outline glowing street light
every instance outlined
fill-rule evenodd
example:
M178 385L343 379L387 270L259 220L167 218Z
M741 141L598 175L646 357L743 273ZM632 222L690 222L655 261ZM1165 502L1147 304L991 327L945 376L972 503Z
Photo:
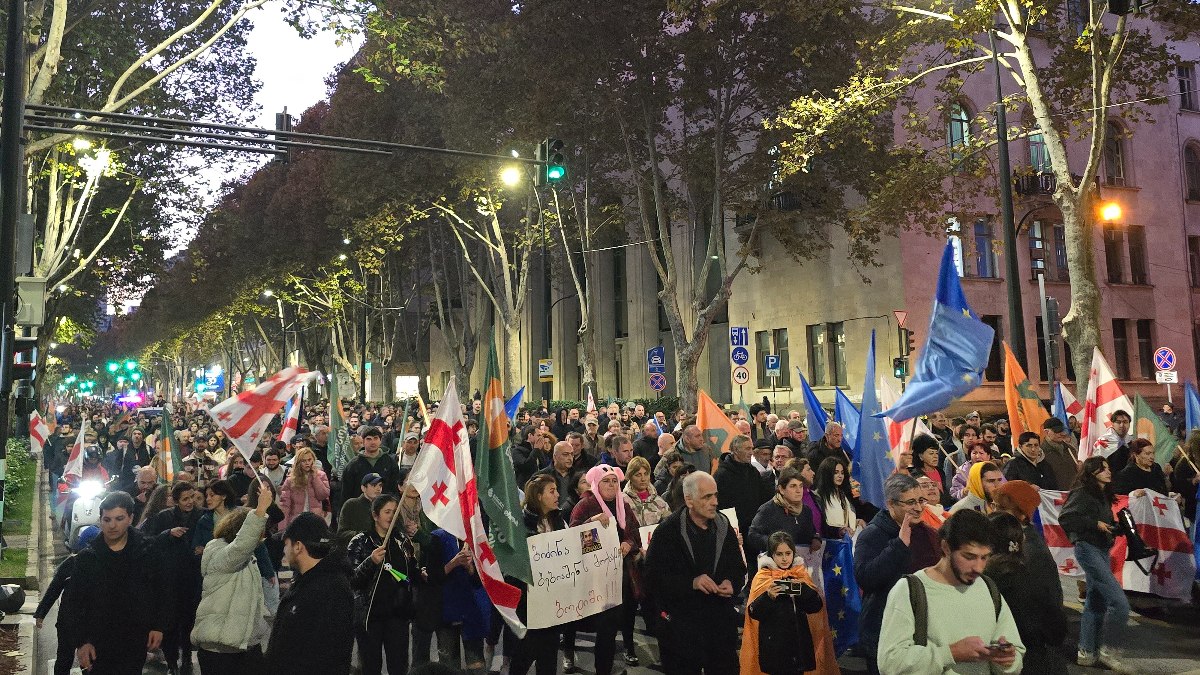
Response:
M500 175L500 178L503 184L510 187L518 185L521 180L521 170L517 167L511 166L503 169Z
M274 293L272 289L267 289L262 292L264 297L269 297L267 298L273 297Z
M1101 206L1100 213L1102 220L1108 223L1113 223L1120 219L1122 215L1122 209L1119 203L1113 202L1106 202Z

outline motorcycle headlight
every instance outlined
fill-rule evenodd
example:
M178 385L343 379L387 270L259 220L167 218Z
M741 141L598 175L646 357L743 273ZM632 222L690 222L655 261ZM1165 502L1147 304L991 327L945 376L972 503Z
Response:
M93 499L104 491L104 487L102 483L98 481L90 480L92 481L85 481L75 488L74 491L78 497L87 500Z

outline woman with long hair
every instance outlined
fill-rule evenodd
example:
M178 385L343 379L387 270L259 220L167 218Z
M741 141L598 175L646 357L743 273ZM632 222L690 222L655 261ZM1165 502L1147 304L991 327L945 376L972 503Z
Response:
M196 488L192 483L179 482L170 486L174 507L161 511L144 523L142 529L149 537L153 537L166 565L171 571L171 585L173 614L162 643L169 673L191 673L192 645L189 638L195 619L197 606L200 600L200 561L193 553L190 543L201 514L195 506Z
M1111 487L1112 475L1107 461L1103 456L1096 455L1085 459L1058 520L1074 546L1075 560L1084 571L1086 583L1086 597L1082 614L1077 664L1089 667L1099 662L1116 672L1129 672L1122 661L1120 650L1124 645L1130 608L1123 589L1112 572L1109 553L1118 532L1112 509L1115 498Z
M944 475L941 469L941 452L939 443L935 437L926 434L922 434L913 439L911 444L912 450L913 467L911 471L914 476L925 475L933 480L938 490L938 502L945 506L952 504L946 487Z
M194 553L198 558L203 554L203 549L212 538L216 527L220 522L230 511L238 506L239 498L230 485L225 480L217 480L209 483L204 492L204 506L206 510L200 517L191 538Z
M433 629L440 618L441 583L445 577L441 541L431 537L420 543L415 536L419 526L401 513L399 499L385 493L372 502L373 529L354 536L348 547L352 571L351 584L355 591L355 628L361 667L364 675L381 675L385 656L389 674L403 675L409 669L409 633L414 624L434 620ZM429 617L431 606L437 610L437 618ZM418 654L414 660L418 665L422 657ZM393 527L392 520L402 518ZM428 660L427 648L424 660Z
M165 483L156 486L147 500L146 504L136 525L139 528L152 517L162 510L171 508L174 504L171 498L171 485Z
M817 505L823 512L823 536L840 540L843 536L852 535L867 525L862 519L857 517L855 505L857 500L852 493L849 466L842 457L828 457L821 462L816 473L814 489Z
M528 537L564 529L566 525L558 506L558 491L555 479L547 474L537 474L525 484L524 493L523 515ZM553 675L557 674L558 627L527 630L525 637L518 640L512 640L514 646L509 667L509 675L525 675L533 665L537 675ZM527 602L524 583L514 578L506 577L506 581L523 589L517 609L518 617L525 622L527 615ZM506 641L509 645L510 634Z
M283 524L284 529L300 513L308 511L328 520L328 513L324 505L330 497L329 479L317 461L314 451L310 448L304 447L298 450L293 460L293 467L282 486L280 497L280 507L286 515Z

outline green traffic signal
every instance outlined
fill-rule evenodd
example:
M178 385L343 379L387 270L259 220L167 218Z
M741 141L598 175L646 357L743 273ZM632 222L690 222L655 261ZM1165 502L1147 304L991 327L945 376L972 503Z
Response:
M126 371L135 371L138 367L138 363L133 360L129 360L124 363Z
M134 382L138 382L141 378L141 374L136 372L130 375L130 379Z
M107 370L111 373L115 373L119 368L119 364L115 362L111 361L106 364Z
M556 182L562 179L566 174L564 166L548 166L546 172L547 180L551 182Z
M561 139L550 138L545 141L546 149L545 159L546 163L546 178L547 182L556 182L562 180L566 175L566 170L564 164L564 143Z

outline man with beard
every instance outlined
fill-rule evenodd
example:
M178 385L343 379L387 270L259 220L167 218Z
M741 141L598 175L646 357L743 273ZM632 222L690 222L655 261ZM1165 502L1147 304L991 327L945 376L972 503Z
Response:
M937 564L909 575L889 591L878 647L879 671L885 673L1020 673L1025 649L1010 610L992 581L982 574L992 550L994 531L986 516L973 511L966 511L951 517L940 530L942 557Z

